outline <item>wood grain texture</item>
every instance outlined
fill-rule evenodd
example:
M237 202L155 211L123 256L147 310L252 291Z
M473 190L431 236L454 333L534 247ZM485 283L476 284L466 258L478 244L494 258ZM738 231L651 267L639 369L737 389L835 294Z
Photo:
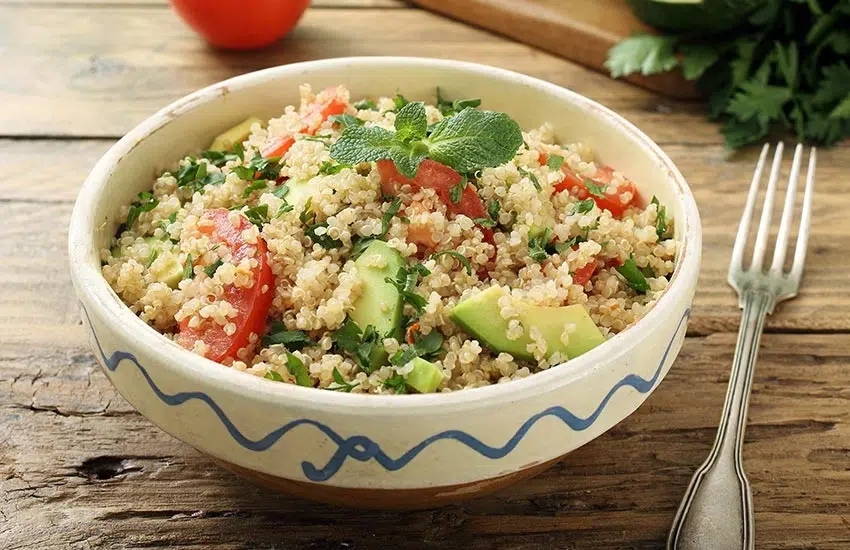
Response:
M420 10L309 10L296 30L278 44L262 52L236 53L211 50L167 8L107 7L96 10L80 7L0 6L0 21L16 21L20 24L4 26L4 63L0 64L0 104L15 105L15 109L0 109L0 136L120 137L137 123L178 98L197 89L238 74L295 61L356 55L401 55L454 58L498 66L530 74L574 90L615 109L631 121L649 130L650 136L662 143L681 141L680 127L689 125L688 141L702 143L721 143L716 126L701 120L702 107L690 103L666 101L651 93L517 43ZM103 33L110 26L123 29L121 33ZM375 36L375 22L380 21L380 37Z
M388 548L639 549L660 549L676 507L691 474L708 451L722 403L735 335L727 333L688 339L668 378L633 416L537 478L483 499L435 511L382 513L348 511L305 502L247 485L134 414L107 382L88 351L81 326L58 324L33 332L28 325L3 325L4 351L0 367L0 493L0 547L7 550L33 548L43 550L131 548L251 549L262 548ZM850 397L850 340L844 335L809 335L767 334L756 373L744 461L755 492L758 549L843 549L849 544L847 489L850 478L850 428L845 420Z
M615 44L637 32L652 32L650 28L639 20L623 0L571 0L567 2L560 0L411 0L414 4L534 46L603 73L608 74L605 64L608 52ZM692 99L700 97L693 83L685 80L680 71L653 76L633 75L626 78L628 81L673 98Z

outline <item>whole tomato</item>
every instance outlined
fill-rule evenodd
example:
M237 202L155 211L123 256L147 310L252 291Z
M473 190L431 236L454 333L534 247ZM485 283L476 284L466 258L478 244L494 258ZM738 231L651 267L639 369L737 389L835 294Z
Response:
M265 47L275 42L293 29L309 4L310 0L172 0L172 4L180 16L196 31L214 46L227 49L246 50Z

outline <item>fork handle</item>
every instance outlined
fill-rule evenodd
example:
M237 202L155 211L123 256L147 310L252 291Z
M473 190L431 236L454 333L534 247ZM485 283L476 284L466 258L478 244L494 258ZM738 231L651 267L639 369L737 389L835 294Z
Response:
M676 515L667 544L668 550L752 550L754 546L754 528L751 490L742 466L742 449L748 405L755 363L766 314L773 309L775 298L765 292L749 290L741 295L743 314L731 374L720 424L713 447L707 459L695 473Z

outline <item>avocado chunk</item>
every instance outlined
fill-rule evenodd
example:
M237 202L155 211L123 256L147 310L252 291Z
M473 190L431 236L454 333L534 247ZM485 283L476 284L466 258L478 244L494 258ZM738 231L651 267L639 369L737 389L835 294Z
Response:
M519 359L534 360L533 354L527 351L527 346L532 342L528 332L531 326L537 327L547 344L546 358L557 352L569 358L574 358L604 342L604 337L583 306L579 304L559 307L537 306L516 301L514 305L519 311L518 319L526 331L516 340L507 339L508 320L502 318L500 312L499 299L508 294L504 287L494 286L459 303L454 309L452 315L453 321L497 352L506 352ZM560 337L568 324L575 325L575 329L569 336L568 344L564 345Z
M222 133L217 136L209 147L209 150L225 152L233 149L235 144L243 142L250 136L252 127L254 123L260 123L262 126L262 121L255 117L251 117Z
M369 245L355 262L362 284L361 293L354 303L349 316L364 332L369 325L374 326L381 338L388 337L400 338L402 330L402 298L396 287L385 281L385 277L395 278L399 269L404 263L400 253L382 241L376 240ZM382 346L376 346L371 356L373 366L378 367L387 363L387 355Z
M409 387L420 393L432 393L436 391L444 378L440 369L437 365L422 358L417 357L412 360L413 368L406 378L406 382Z
M157 254L170 254L161 267L152 272L158 282L162 282L166 284L171 288L177 288L179 282L183 279L184 267L178 262L176 254L174 250L174 246L171 242L158 239L154 237L146 237L145 240L150 247L157 250Z

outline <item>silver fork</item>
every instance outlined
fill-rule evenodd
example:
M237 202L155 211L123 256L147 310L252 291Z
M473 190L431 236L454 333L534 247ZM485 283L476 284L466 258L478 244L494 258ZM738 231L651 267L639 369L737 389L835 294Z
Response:
M757 353L766 315L772 313L777 303L796 296L801 280L808 241L812 207L816 153L814 147L810 153L801 217L792 267L788 273L783 269L796 196L797 183L803 151L802 145L796 146L772 262L767 270L763 267L770 231L772 212L782 158L783 143L776 147L751 262L748 268L743 267L744 251L761 179L770 145L764 145L755 171L733 249L727 282L738 292L740 306L743 311L730 379L721 420L713 447L707 459L695 473L675 517L667 543L668 550L752 550L754 546L754 527L751 490L742 466L742 450L749 398Z

